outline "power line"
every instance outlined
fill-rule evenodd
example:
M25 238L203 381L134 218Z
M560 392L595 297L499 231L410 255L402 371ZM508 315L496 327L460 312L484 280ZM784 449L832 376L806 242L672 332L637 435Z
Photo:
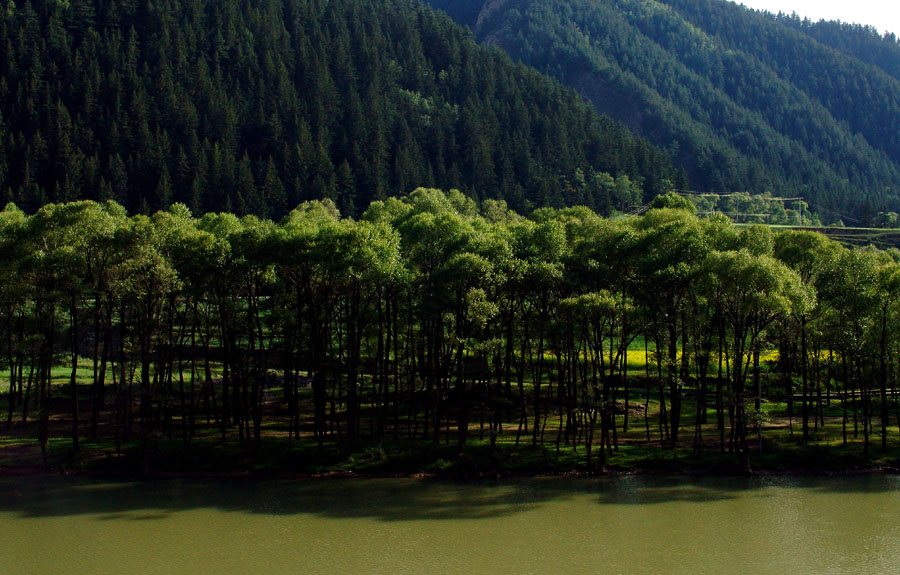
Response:
M811 204L807 204L814 208L818 211L824 211L829 213L838 217L842 220L847 220L852 221L858 223L862 223L862 220L836 212L827 208L820 206L816 206Z
M797 225L803 225L803 209L805 201L803 197L798 196L792 197L757 195L750 195L745 192L713 193L706 193L691 191L675 191L674 193L683 197L694 197L715 198L715 204L712 213L719 213L718 206L720 199L727 197L739 196L747 198L749 201L780 202L785 204L788 202L797 202ZM773 214L758 214L727 212L734 217L765 217L770 218ZM784 206L786 210L788 206Z
M714 197L719 198L737 196L742 196L752 200L775 201L805 201L803 197L784 197L757 195L751 195L744 192L715 193L711 192L682 191L676 191L672 193L682 196L689 197L693 196L698 197Z

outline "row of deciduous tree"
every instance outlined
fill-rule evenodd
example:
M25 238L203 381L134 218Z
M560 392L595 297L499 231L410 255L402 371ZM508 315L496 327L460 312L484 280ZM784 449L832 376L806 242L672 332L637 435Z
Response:
M846 248L818 234L735 226L723 217L699 219L674 196L663 196L645 216L621 220L604 219L586 208L539 209L526 218L491 200L479 206L458 192L419 189L408 196L373 203L358 220L341 217L329 201L302 204L280 222L212 213L196 218L180 203L152 216L130 216L116 203L79 202L46 206L30 217L11 205L0 213L0 378L7 380L8 423L36 421L39 442L46 447L52 425L69 424L75 448L83 435L142 439L179 435L189 444L204 424L253 445L262 440L266 418L286 435L353 445L361 438L405 437L466 442L475 434L494 443L505 422L522 442L582 445L592 465L618 443L618 428L629 426L629 404L639 392L660 402L658 432L663 446L678 446L682 430L694 429L694 444L700 449L708 410L699 408L694 422L683 420L683 401L698 402L715 414L720 444L747 460L749 435L763 395L798 400L804 440L821 415L813 400L816 393L839 394L844 408L844 439L850 420L868 445L875 420L885 446L900 349L896 320L900 295L900 253ZM760 356L777 349L777 385L761 383ZM628 355L642 346L650 359L646 373L628 374ZM65 383L66 403L50 393ZM633 389L636 374L647 389Z

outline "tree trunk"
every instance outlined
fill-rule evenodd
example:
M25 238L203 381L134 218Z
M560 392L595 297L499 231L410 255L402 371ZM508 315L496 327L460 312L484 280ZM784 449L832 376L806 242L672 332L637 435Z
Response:
M72 295L70 305L70 325L72 333L71 345L72 345L70 385L71 397L72 433L72 447L75 452L79 452L79 411L77 381L78 355L78 333L79 329L78 320L78 309L76 296Z
M809 439L809 406L808 397L809 393L808 382L808 357L807 340L806 317L804 316L800 318L801 332L801 361L802 399L801 407L802 411L802 433L804 445Z

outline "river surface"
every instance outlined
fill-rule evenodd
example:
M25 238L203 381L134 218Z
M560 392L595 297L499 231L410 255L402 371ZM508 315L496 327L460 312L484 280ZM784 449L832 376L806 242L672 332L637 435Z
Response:
M84 479L35 477L0 479L0 573L51 575L238 574L436 574L544 575L617 574L871 574L900 572L900 477L875 476L844 478L726 478L704 479L639 477L604 479L541 478L468 483L408 479L312 481L172 480L153 482L97 482Z

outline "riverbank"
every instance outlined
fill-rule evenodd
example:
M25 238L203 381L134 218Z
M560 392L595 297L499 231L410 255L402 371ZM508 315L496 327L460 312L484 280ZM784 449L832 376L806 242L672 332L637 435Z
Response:
M592 453L592 465L588 467L585 450L549 444L498 442L492 449L488 441L471 441L461 448L455 445L433 445L429 442L395 441L361 444L352 451L337 443L316 444L313 440L264 439L256 446L231 440L223 442L217 439L197 440L186 446L181 440L155 439L145 451L136 441L123 444L119 450L109 441L83 442L77 454L66 439L51 439L45 458L36 442L7 438L0 441L0 477L49 474L82 475L98 479L123 478L227 477L232 478L369 478L410 477L462 479L545 476L680 475L738 476L743 475L843 475L900 473L900 448L894 447L885 452L873 448L867 457L860 441L846 445L802 444L795 440L767 440L760 455L758 447L751 453L749 471L739 464L736 454L708 447L699 453L690 448L662 449L657 445L623 444L607 453L601 462L597 448Z

